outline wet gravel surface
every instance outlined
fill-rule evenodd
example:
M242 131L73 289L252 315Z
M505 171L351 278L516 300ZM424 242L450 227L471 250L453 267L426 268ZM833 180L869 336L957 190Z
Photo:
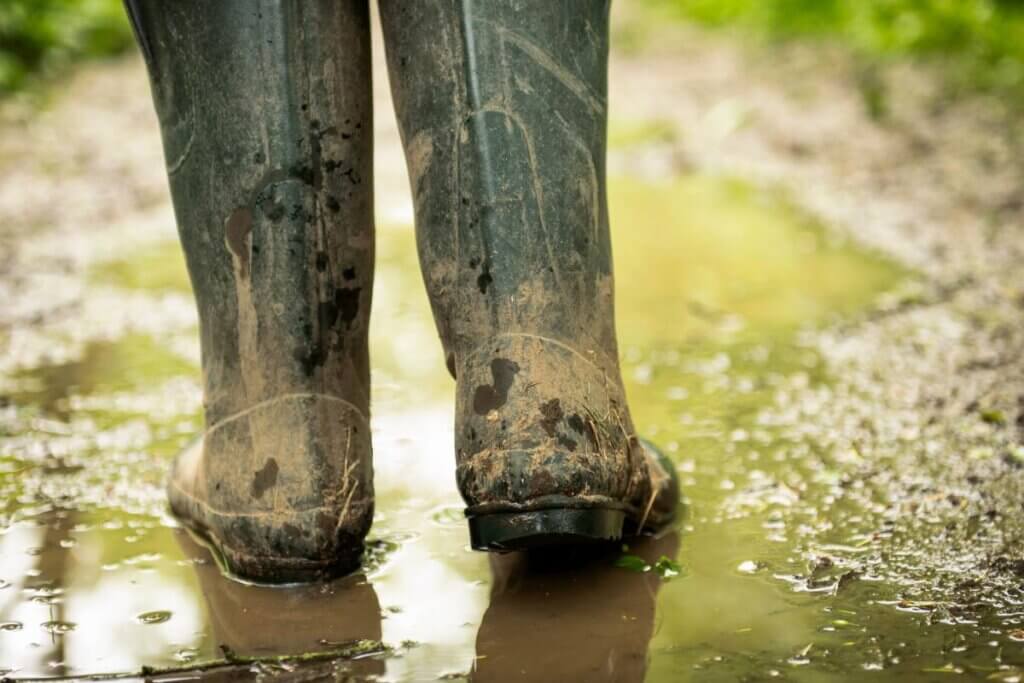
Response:
M821 354L832 380L831 385L783 391L767 421L791 424L818 446L807 454L836 475L827 509L793 509L784 516L787 528L807 537L801 544L807 561L840 564L852 575L866 575L900 585L898 604L926 613L929 619L1008 625L1020 624L1024 570L1022 471L1024 451L1024 271L1019 267L1024 250L1024 161L1019 110L985 94L948 92L930 68L905 64L884 66L871 76L884 94L882 115L873 115L864 98L864 69L848 56L820 45L738 47L734 40L674 27L654 31L635 26L646 48L614 62L611 80L622 88L613 105L627 115L661 121L673 141L650 151L650 168L695 168L735 174L785 190L799 204L849 239L901 262L917 274L869 312L806 337ZM833 539L833 552L814 552L824 538ZM771 496L771 487L748 493Z

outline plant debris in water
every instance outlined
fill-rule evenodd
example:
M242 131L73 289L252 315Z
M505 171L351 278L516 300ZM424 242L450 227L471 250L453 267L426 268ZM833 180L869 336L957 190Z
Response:
M638 573L644 573L653 571L666 581L679 576L682 572L682 567L678 562L668 557L663 555L652 564L648 564L646 560L638 556L629 554L623 554L617 558L614 566Z

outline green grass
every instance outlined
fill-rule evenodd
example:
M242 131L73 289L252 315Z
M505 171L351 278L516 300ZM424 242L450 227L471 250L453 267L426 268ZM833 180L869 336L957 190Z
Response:
M839 42L853 49L860 56L872 59L911 56L940 60L952 85L1024 94L1024 0L648 0L651 4L668 9L676 15L705 25L717 27L734 26L771 38L823 38Z
M0 96L25 88L35 77L57 74L78 59L113 55L125 49L131 42L130 27L120 0L0 0Z

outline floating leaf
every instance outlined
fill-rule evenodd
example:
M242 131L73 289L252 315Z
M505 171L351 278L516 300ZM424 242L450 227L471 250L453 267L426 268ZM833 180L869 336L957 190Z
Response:
M638 556L626 554L619 557L616 561L615 566L639 573L642 573L650 570L650 566L646 563L644 559Z
M653 567L660 577L667 580L676 577L682 573L682 569L680 564L669 557L662 555L653 566Z

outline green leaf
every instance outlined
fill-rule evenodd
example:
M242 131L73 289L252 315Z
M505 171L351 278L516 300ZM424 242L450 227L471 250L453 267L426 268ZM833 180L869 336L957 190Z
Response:
M653 566L654 570L658 573L660 577L666 580L679 576L682 572L682 568L680 564L669 557L662 555Z
M615 566L639 573L649 571L651 567L647 564L643 558L633 555L626 554L619 557L616 561Z

